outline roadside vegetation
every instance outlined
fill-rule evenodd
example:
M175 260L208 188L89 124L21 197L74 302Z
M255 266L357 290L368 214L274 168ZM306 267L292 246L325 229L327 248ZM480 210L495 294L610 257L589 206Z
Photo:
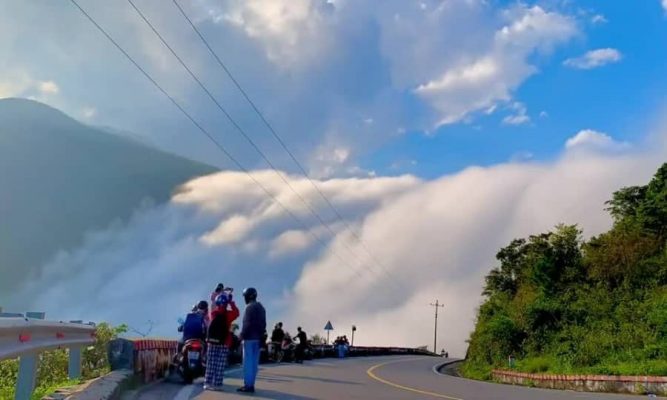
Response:
M514 369L534 373L578 373L624 375L667 375L667 162L646 186L620 188L606 204L614 222L609 231L584 241L578 226L559 225L553 231L515 240L497 253L498 264L486 277L484 292L485 300L479 309L475 328L470 338L467 359L460 370L465 377L489 380L493 368L509 368L508 356L516 358Z
M36 386L32 399L39 399L59 388L76 385L81 382L68 380L68 355L66 350L60 349L42 353L38 368ZM123 325L114 327L106 323L97 324L97 334L95 343L89 347L84 349L82 353L82 380L92 379L108 373L110 368L107 353L107 349L109 342L127 331L127 326ZM15 387L18 374L18 360L0 361L0 400L14 399Z

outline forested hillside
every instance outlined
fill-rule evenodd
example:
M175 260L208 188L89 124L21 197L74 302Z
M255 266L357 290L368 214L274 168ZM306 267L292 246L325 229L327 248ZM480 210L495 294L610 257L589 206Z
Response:
M623 188L614 193L606 207L615 221L609 231L585 241L578 226L558 226L553 231L515 240L497 253L498 265L487 275L484 291L485 300L480 307L475 328L470 338L467 360L461 371L469 377L488 378L492 368L508 366L508 356L513 355L517 359L516 368L528 372L627 374L667 375L667 179L667 163L662 165L648 185Z

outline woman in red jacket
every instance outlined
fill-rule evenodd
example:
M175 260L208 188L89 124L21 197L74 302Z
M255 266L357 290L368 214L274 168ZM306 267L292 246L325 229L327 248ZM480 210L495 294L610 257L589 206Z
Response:
M240 314L239 310L230 296L224 294L217 297L215 301L215 307L211 315L211 321L208 330L207 340L208 346L206 374L205 379L204 389L217 391L222 390L224 374L224 370L226 366L229 349L231 347L233 338L231 332L231 328L233 321L237 319Z

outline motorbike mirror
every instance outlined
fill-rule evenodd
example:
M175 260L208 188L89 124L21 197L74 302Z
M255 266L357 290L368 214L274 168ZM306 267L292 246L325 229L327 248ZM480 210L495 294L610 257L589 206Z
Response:
M183 325L185 322L183 318L179 318L177 321L179 325Z

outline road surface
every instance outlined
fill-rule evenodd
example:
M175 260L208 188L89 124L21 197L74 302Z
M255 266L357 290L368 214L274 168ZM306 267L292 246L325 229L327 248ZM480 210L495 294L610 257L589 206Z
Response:
M252 399L273 400L289 399L296 400L333 399L405 400L412 399L486 400L490 399L527 400L559 400L563 399L592 400L638 400L642 396L587 393L538 389L481 382L437 374L433 370L434 365L442 363L444 359L429 357L394 356L384 357L353 358L344 360L330 359L314 360L301 365L289 364L261 366L257 386L257 392L254 396L237 394L235 390L242 384L241 371L237 368L230 370L226 379L223 393L202 391L201 383L187 386L165 383L152 386L141 393L137 400L190 400Z

